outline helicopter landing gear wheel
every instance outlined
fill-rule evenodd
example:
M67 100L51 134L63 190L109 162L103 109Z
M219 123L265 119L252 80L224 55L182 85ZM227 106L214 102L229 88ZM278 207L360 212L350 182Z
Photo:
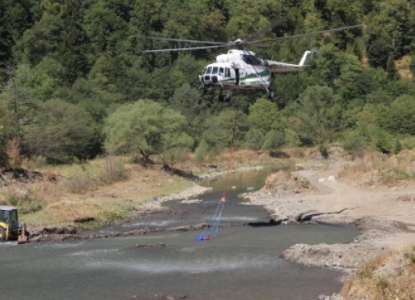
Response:
M228 102L230 101L232 93L229 90L226 94L222 94L222 92L219 96L219 101Z
M230 96L226 94L220 94L219 97L219 101L222 102L229 102L230 100Z
M267 91L267 95L268 99L272 99L275 95L275 93L272 89L268 88Z

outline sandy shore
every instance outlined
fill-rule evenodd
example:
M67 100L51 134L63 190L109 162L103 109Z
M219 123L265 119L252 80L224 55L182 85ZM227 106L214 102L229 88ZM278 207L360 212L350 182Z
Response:
M256 192L243 194L253 204L263 205L269 210L276 220L284 220L287 224L301 221L356 225L360 233L351 243L330 245L324 244L314 245L298 244L291 247L281 254L284 259L306 265L340 269L352 275L366 262L385 252L403 249L409 245L415 244L415 202L412 197L415 193L415 186L399 187L363 187L355 183L344 183L338 174L348 162L344 161L311 162L305 166L303 170L294 172L291 174L311 183L307 189L294 190L271 190L265 188Z

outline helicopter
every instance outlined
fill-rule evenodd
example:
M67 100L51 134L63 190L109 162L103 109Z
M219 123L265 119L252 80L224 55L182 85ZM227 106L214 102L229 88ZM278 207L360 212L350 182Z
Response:
M239 39L229 42L216 42L151 36L145 38L149 39L169 41L206 44L202 46L179 48L144 50L145 53L152 53L172 51L185 51L220 48L232 48L225 54L221 54L216 57L216 61L206 66L203 71L199 76L201 87L204 91L215 89L220 89L219 100L224 101L229 101L233 92L240 90L261 90L265 92L268 98L273 98L275 93L271 88L272 73L291 72L298 72L308 67L306 63L308 57L319 52L315 49L305 51L298 64L270 60L258 58L254 52L245 49L245 45L263 44L269 42L286 39L291 39L306 36L338 31L355 28L363 26L361 24L295 35L280 37L264 40L253 40L258 36L275 27L275 22L245 40ZM223 91L228 91L224 95Z

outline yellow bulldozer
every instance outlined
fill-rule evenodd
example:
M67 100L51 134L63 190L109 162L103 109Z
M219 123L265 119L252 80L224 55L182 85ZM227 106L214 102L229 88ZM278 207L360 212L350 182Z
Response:
M18 222L18 208L11 206L0 206L0 241L20 240L24 239L25 235L25 230L24 225Z

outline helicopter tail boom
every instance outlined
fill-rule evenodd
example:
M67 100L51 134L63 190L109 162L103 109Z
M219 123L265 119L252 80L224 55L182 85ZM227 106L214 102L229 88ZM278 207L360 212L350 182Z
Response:
M308 55L310 55L314 52L310 51L305 51L298 65L299 66L305 66L305 63L307 59Z

